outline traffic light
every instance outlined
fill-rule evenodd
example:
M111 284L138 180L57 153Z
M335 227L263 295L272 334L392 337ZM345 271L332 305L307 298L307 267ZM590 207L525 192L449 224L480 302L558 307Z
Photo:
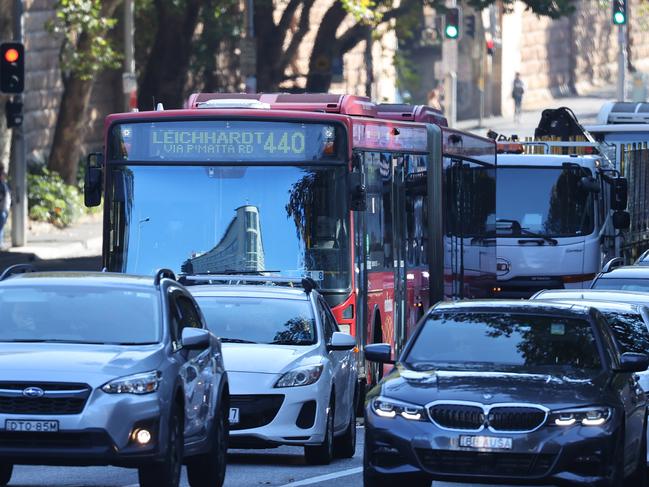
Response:
M451 7L446 10L445 16L445 20L444 33L447 39L457 40L460 36L461 14L460 8L456 7Z
M467 35L474 39L475 35L475 16L473 15L466 15L468 16L464 17L464 22Z
M625 25L627 22L627 0L612 0L612 20L614 25Z
M7 42L0 44L0 91L6 93L22 93L24 89L24 44L15 42Z

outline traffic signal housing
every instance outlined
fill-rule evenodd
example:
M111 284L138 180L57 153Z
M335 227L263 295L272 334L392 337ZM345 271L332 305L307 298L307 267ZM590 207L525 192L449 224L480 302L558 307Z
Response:
M461 9L458 7L450 7L446 10L445 17L444 34L447 39L455 40L459 39L461 33L460 29L461 25Z
M627 24L627 0L612 0L612 21L614 25L623 25Z
M474 15L467 15L464 19L465 28L466 32L469 37L474 38L475 36L476 20Z
M13 94L23 93L24 87L24 44L16 42L8 42L0 44L0 91L4 93Z

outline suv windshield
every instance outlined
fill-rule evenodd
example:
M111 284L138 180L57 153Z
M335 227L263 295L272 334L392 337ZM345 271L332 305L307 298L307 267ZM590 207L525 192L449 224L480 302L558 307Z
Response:
M497 208L496 212L498 220L509 225L497 224L498 235L504 237L520 237L529 236L529 232L551 237L564 237L588 235L594 231L594 204L590 193L579 187L579 181L586 173L567 169L551 167L508 167L500 166L498 170L497 183Z
M311 345L316 343L315 323L310 303L306 300L250 297L207 297L195 296L202 310L210 330L224 342L273 344L282 345Z
M52 286L8 288L0 289L0 341L5 342L23 341L28 342L65 342L74 343L139 345L157 343L161 338L161 328L159 316L159 299L157 294L143 290L128 290L86 286L66 286L56 287Z
M426 321L404 360L405 364L413 369L480 370L497 370L513 372L548 373L570 370L577 371L601 369L601 362L591 325L585 320L570 318L521 314L469 312L461 313L434 314Z

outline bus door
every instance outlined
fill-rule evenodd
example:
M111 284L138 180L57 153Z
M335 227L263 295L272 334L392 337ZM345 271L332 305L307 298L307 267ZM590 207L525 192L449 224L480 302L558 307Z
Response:
M392 240L394 252L394 310L393 314L394 324L394 336L395 356L399 355L403 349L406 338L407 287L407 279L408 271L406 267L407 247L406 187L405 182L405 157L393 157L392 186L392 219L393 225Z

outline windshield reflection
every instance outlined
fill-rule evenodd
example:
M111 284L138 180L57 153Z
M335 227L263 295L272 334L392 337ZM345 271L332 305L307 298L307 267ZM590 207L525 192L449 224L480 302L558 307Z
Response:
M349 285L349 244L347 199L345 169L340 166L224 166L117 166L111 173L110 239L109 270L150 275L161 266L183 273L247 273L270 272L286 276L311 275L325 289L347 289Z

